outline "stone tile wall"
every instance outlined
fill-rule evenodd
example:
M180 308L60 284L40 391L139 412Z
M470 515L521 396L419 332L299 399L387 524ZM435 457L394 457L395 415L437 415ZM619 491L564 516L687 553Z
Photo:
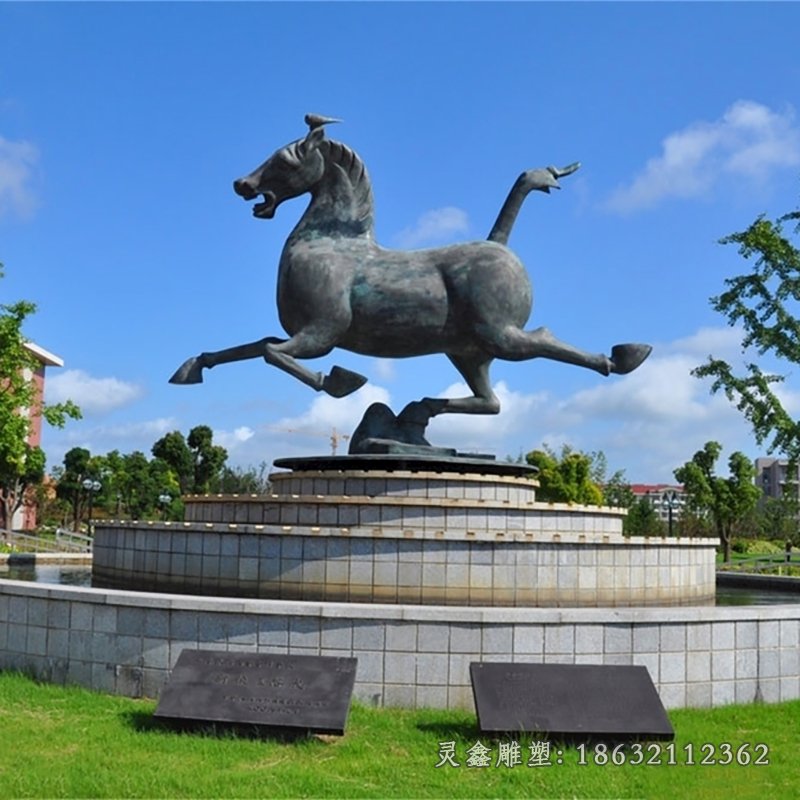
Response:
M640 664L647 667L666 708L717 706L735 702L776 702L800 697L800 605L655 609L522 609L457 608L222 599L59 587L0 580L0 669L22 669L48 681L77 684L121 695L157 697L182 648L342 656L358 658L355 696L367 704L408 707L473 708L468 666L471 661L511 661L544 663Z
M710 602L714 594L715 540L632 538L592 533L487 536L425 535L353 535L336 528L315 529L301 525L292 527L208 524L98 523L94 548L94 576L106 585L154 590L286 599L497 606L584 606L667 605Z

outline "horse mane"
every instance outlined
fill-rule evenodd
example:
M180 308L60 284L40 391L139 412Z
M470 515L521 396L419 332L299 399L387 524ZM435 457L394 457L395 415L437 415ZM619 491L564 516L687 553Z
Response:
M373 217L374 205L371 184L365 164L361 159L349 146L337 141L326 139L319 146L327 163L335 166L341 169L348 179L352 188L354 204L355 218L363 220Z

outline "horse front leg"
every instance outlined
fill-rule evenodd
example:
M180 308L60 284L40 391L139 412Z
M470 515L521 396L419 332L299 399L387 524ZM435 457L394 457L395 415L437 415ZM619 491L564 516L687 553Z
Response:
M335 397L342 397L355 391L367 381L366 377L335 365L328 375L310 370L298 363L295 358L312 358L326 355L334 346L329 337L313 331L302 331L288 340L272 337L214 352L205 352L184 362L169 380L173 384L194 384L203 382L202 370L212 368L219 364L257 358L262 358L268 363L281 369L317 391L323 391Z
M268 337L254 342L236 346L219 351L202 353L185 361L169 380L170 383L179 384L197 384L203 381L202 370L206 368L210 369L219 364L264 357L267 346L280 344L287 340L274 337Z

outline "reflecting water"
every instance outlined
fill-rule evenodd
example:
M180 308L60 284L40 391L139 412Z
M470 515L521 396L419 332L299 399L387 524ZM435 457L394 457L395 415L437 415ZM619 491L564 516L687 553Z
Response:
M73 586L88 587L92 586L91 566L85 565L28 565L0 566L0 578L22 581L27 581L44 584L68 585Z
M92 587L91 567L87 565L16 565L14 566L0 566L0 578L48 584ZM794 592L774 590L754 590L750 588L717 587L717 605L724 606L749 605L800 604L800 592Z
M716 591L717 605L724 606L747 605L800 604L800 592L761 589L755 590L751 588L729 587L718 587Z

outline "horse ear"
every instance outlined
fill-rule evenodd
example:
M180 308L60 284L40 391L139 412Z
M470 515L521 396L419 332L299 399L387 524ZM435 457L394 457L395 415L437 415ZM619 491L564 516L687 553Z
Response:
M321 142L325 137L325 133L324 128L320 127L311 130L302 141L301 145L301 149L304 154L317 148Z

